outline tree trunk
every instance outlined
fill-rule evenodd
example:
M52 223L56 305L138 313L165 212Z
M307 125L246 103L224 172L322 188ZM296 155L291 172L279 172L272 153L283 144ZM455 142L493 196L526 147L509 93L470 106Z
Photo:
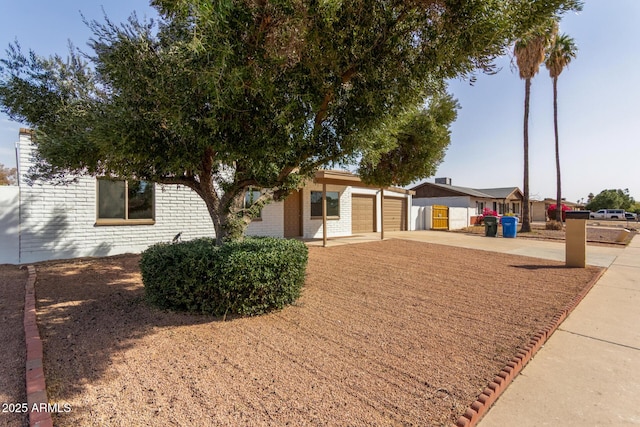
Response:
M187 186L197 193L205 203L214 228L216 243L219 247L228 241L242 240L246 230L251 221L260 215L260 212L264 206L272 201L282 200L289 194L290 189L279 187L276 191L272 188L262 189L261 194L250 206L245 206L245 193L257 183L253 180L247 180L235 181L230 185L225 186L225 191L218 191L215 178L219 176L218 168L213 164L213 155L208 152L203 155L203 171L197 175L188 175L180 177L166 177L158 181L164 184ZM283 170L282 177L286 178L293 170Z
M558 125L557 108L557 82L558 78L554 76L553 81L553 98L554 120L555 146L556 169L557 171L557 184L556 207L556 220L562 222L562 212L561 184L561 172L560 168L559 145Z
M248 207L245 206L245 199L247 188L243 187L237 187L239 188L231 189L218 200L216 195L211 194L204 199L214 226L216 237L216 243L219 247L228 241L239 241L243 239L247 228L253 219L257 217L264 206L274 199L273 191L264 193Z
M524 119L524 171L523 194L523 214L521 232L531 232L529 201L529 160L528 151L529 147L528 134L528 129L529 107L530 96L531 78L526 78L525 83Z
M222 197L221 210L220 215L222 224L220 237L216 236L217 244L220 245L227 241L239 241L243 239L245 232L253 217L248 212L244 212L245 190L246 189L242 188L231 193L227 193Z
M218 246L222 245L226 236L226 228L227 218L222 213L221 205L220 201L214 194L209 191L203 191L200 189L194 189L204 201L213 224L215 234L216 242Z
M243 221L238 220L243 218L237 214L242 210L245 193L244 188L218 195L210 173L208 179L204 178L208 174L202 174L199 179L191 179L180 181L168 179L164 182L168 184L175 184L186 185L198 194L205 203L214 228L216 243L219 246L230 240L237 240L241 239L247 226L251 220Z

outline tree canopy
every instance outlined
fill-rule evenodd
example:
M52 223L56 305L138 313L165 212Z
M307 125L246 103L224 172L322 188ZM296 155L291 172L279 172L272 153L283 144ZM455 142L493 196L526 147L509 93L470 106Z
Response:
M421 0L379 1L299 0L257 1L153 0L161 18L158 22L138 20L134 14L127 23L87 22L94 33L88 54L72 49L68 57L43 58L32 52L24 54L17 43L10 46L0 64L0 104L7 115L34 128L37 151L37 176L59 180L71 174L109 175L190 187L202 197L210 213L218 240L239 237L259 207L271 200L280 200L319 168L331 164L359 164L363 178L379 185L399 184L430 176L448 143L447 127L455 117L455 102L446 94L445 79L492 70L492 61L527 31L553 16L575 8L579 0ZM251 209L243 206L244 192L250 187L262 190Z
M628 189L610 189L602 191L591 199L585 207L587 210L594 211L602 209L620 209L629 210L634 206L636 202L630 195Z

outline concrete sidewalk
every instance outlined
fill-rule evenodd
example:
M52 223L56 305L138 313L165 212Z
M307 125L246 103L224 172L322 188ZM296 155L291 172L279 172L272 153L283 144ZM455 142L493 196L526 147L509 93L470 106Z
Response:
M640 238L636 237L615 259L609 268L590 292L507 389L478 425L482 427L507 426L640 426ZM588 247L588 253L594 248Z

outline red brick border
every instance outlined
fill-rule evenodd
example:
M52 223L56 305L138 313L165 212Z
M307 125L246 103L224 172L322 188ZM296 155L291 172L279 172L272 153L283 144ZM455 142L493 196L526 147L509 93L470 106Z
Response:
M564 309L554 316L550 323L542 330L536 333L529 342L523 349L519 350L517 355L512 359L488 385L474 402L467 408L465 412L458 420L454 427L474 427L482 418L507 387L566 318L584 298L604 273L607 269L602 269L568 305Z
M25 287L24 325L26 348L26 385L27 403L29 407L29 423L30 427L53 427L51 415L48 411L31 411L35 404L37 408L48 404L48 399L46 389L45 378L42 361L43 357L43 348L38 329L36 319L35 293L36 271L35 267L30 265L28 267L28 278Z

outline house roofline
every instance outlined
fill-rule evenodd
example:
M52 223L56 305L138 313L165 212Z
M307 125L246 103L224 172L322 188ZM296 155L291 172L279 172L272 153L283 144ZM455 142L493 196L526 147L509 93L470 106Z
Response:
M457 195L477 198L488 199L498 199L491 195L484 193L480 190L466 187L455 186L450 184L441 184L437 183L425 182L414 187L410 190L416 191L426 186L430 186L446 190Z
M368 188L382 189L410 195L415 195L415 191L392 186L386 187L375 186L363 183L360 177L350 172L333 170L319 170L315 173L314 182L322 184L328 184L354 186Z

